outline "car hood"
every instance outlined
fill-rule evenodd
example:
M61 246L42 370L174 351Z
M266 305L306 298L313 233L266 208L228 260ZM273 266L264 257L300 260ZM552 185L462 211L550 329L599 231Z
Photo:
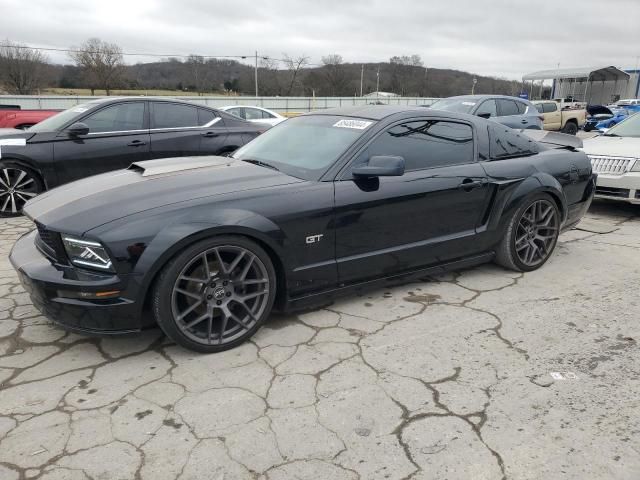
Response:
M638 158L640 155L640 138L630 137L617 137L600 135L583 141L583 151L590 155L617 156Z
M0 142L5 139L23 139L26 141L35 135L35 133L25 130L21 130L12 128L0 128Z
M270 187L303 181L277 171L226 157L208 156L164 159L136 163L127 169L94 176L55 188L36 197L25 205L24 212L35 221L55 230L78 234L112 221L144 211L177 203L236 192Z

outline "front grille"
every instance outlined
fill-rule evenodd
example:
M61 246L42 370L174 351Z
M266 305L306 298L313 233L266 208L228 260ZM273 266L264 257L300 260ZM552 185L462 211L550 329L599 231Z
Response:
M59 263L66 263L66 255L60 237L59 233L50 231L40 223L36 222L36 226L38 233L36 240L36 245L46 256Z
M596 195L600 195L612 197L627 198L629 197L630 190L628 189L617 188L609 187L596 187Z
M591 161L593 170L595 173L604 174L612 174L621 175L630 171L633 165L636 160L632 158L605 156L598 156L590 155L589 157Z

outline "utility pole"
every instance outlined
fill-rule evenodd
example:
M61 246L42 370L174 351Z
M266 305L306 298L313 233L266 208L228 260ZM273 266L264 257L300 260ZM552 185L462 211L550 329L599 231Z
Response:
M376 91L378 95L379 93L379 84L380 70L380 66L378 66L376 78Z
M471 95L475 95L474 94L475 87L477 83L477 78L474 77L472 81L472 84Z
M362 64L361 69L360 89L360 97L364 96L363 95L363 84L364 68L364 64Z
M255 96L258 97L258 53L256 49L255 54Z

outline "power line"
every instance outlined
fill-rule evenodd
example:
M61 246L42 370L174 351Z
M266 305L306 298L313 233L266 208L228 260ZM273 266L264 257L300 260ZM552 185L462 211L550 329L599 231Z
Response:
M223 59L227 58L232 59L251 59L255 58L256 54L242 55L213 55L189 54L165 54L141 52L120 52L121 55L126 56L152 57L161 58L186 58L197 57L209 59ZM68 53L75 53L81 49L65 48L41 47L36 47L24 45L4 45L12 48L45 51ZM282 63L287 63L289 60L266 56L259 56L258 59L276 61ZM322 64L306 63L309 66L322 66ZM86 53L94 54L103 52L95 51L86 51Z

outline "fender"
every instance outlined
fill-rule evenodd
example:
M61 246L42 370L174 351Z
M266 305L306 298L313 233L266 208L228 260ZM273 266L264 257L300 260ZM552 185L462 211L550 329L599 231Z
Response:
M546 192L553 196L558 203L558 207L561 212L563 222L566 217L566 201L561 187L555 178L550 175L542 173L537 173L529 177L523 178L512 179L501 181L490 181L490 185L497 189L489 217L483 226L479 227L477 232L490 231L501 231L506 227L507 223L516 210L522 205L526 198L541 192Z
M280 262L287 257L284 253L288 240L285 234L274 222L252 211L228 208L212 211L208 208L191 208L168 212L161 212L151 218L147 214L138 218L126 217L86 232L89 239L95 234L107 241L129 238L132 231L137 232L135 239L119 242L117 251L110 252L117 261L117 270L128 275L135 284L139 295L147 295L148 290L158 273L171 258L189 245L215 235L234 234L249 237L264 247L271 256L276 268L283 276L282 280L286 282L286 273L291 267ZM135 257L131 252L141 249L143 251ZM173 222L167 222L167 216L173 216Z

